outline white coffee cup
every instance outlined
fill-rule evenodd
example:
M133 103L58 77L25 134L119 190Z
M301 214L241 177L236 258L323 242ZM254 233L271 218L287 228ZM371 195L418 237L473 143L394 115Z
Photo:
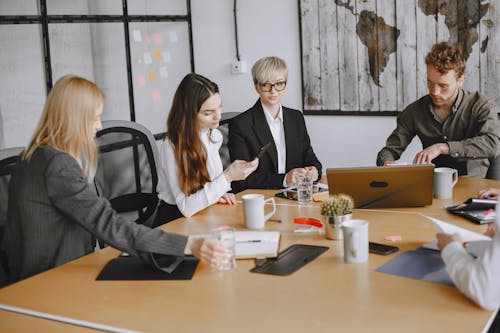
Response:
M365 220L354 219L343 222L342 227L344 238L344 258L345 262L350 263L359 263L364 262L368 260L368 252L369 248L368 233L368 222Z
M458 178L458 173L456 169L449 168L445 167L434 168L434 197L438 199L448 199L452 198L452 189L457 182Z
M263 229L266 221L276 212L276 208L274 198L269 198L265 200L263 195L259 194L247 194L242 196L243 205L244 213L244 219L246 228L251 229ZM273 207L272 211L265 215L264 212L264 206L266 202L272 202Z

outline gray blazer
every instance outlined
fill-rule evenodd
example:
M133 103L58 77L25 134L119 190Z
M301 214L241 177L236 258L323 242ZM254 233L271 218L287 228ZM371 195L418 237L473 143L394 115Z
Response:
M116 248L142 258L147 261L151 261L152 253L164 254L182 258L187 240L186 236L172 234L157 230L125 220L116 213L106 199L97 196L93 184L88 183L75 159L68 154L57 150L49 146L42 146L36 150L30 159L19 162L10 183L7 219L2 247L6 254L11 283L70 261L92 252L96 237Z

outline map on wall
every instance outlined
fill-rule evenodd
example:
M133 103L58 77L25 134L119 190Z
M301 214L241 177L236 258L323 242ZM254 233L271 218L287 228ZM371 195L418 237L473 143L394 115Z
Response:
M467 62L464 90L477 90L493 99L500 105L500 30L498 26L500 17L500 6L494 6L493 1L473 0L300 0L302 51L304 112L311 114L365 114L370 115L393 114L427 93L425 56L436 42L447 41L454 43L460 48Z

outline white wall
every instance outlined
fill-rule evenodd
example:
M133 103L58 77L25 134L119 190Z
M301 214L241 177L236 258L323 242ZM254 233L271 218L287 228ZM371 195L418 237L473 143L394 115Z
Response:
M276 55L286 60L289 72L288 83L282 104L297 109L302 109L299 13L297 1L283 0L267 1L263 0L239 1L238 3L238 30L240 57L247 62L249 69L254 62L263 56ZM191 0L195 68L197 72L208 77L219 84L222 94L224 111L244 111L255 103L257 95L254 91L250 72L233 76L230 71L230 65L236 58L233 16L233 1L229 0L208 1L204 0ZM324 168L331 167L358 166L375 165L376 154L384 145L387 137L395 126L395 117L365 116L309 116L306 120L313 147ZM410 162L421 144L415 140L402 157L402 161Z

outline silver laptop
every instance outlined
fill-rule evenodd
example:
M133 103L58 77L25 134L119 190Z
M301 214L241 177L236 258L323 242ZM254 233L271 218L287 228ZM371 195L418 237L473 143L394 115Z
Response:
M424 165L401 165L382 167L327 168L327 177L330 194L343 193L347 194L353 197L356 208L382 208L405 207L416 207L432 204L433 194L433 185L434 165L430 164Z

